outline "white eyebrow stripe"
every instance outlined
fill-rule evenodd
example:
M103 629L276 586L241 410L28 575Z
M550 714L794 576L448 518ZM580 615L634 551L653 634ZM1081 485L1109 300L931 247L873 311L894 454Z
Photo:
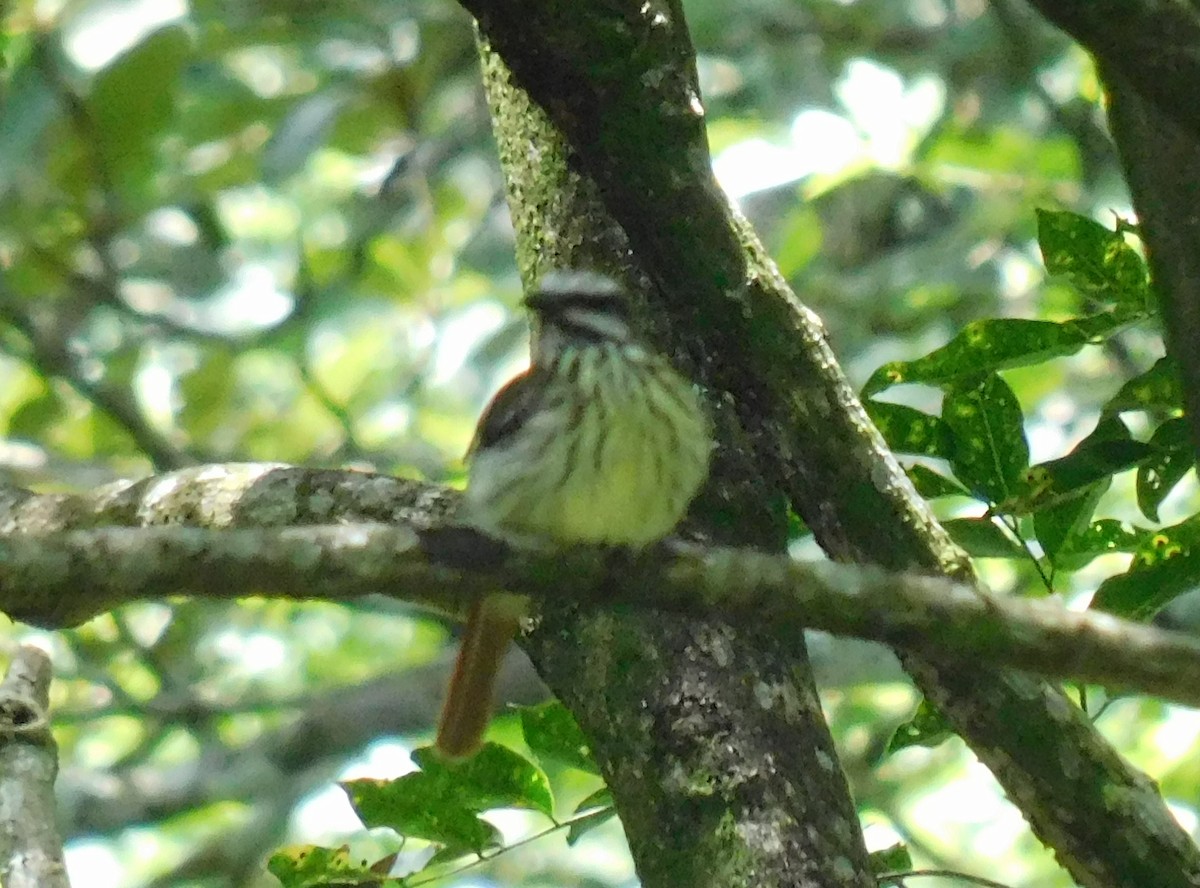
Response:
M550 319L550 323L554 323L568 331L575 330L589 332L601 338L618 341L626 341L629 337L629 325L625 319L610 313L589 308L577 308L573 307Z

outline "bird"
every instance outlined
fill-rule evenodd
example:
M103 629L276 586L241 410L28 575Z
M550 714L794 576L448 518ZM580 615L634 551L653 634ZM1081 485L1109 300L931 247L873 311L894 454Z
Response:
M610 277L593 271L567 269L548 271L524 301L534 317L530 367L503 386L482 413L467 454L468 478L459 513L460 522L507 543L531 548L558 549L578 545L644 547L672 533L707 478L713 443L711 424L700 391L661 354L634 335L627 292ZM472 604L437 729L434 747L447 760L463 760L480 749L490 716L497 670L525 615L528 601L517 593L490 593Z

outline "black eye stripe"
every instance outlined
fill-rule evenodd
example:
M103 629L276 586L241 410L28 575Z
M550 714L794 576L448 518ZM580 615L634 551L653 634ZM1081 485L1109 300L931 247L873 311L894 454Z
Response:
M527 300L530 307L543 316L556 317L569 312L584 312L604 314L627 319L629 313L627 301L618 295L597 293L573 293L567 294L539 293Z

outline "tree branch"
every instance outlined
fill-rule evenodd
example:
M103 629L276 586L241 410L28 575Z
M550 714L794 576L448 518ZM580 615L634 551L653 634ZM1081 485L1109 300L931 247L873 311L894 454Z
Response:
M48 699L52 670L47 654L35 647L22 645L17 651L0 686L0 881L8 888L68 888L61 839L57 826L54 796L54 782L57 770L57 754L49 728Z
M1137 690L1200 707L1200 640L1092 612L1069 611L1052 601L994 596L946 578L896 573L872 566L808 563L754 551L673 543L641 552L586 548L550 552L516 551L466 528L426 520L423 528L377 524L221 529L173 526L61 530L43 535L19 534L0 538L0 607L16 618L43 626L71 626L126 602L180 594L223 599L261 595L338 600L382 593L454 614L479 595L516 588L546 606L560 602L563 588L571 588L571 605L651 609L769 629L786 638L808 627L971 662L985 661L1054 677L1097 683L1116 690ZM347 484L375 485L378 477L347 474ZM429 500L440 500L447 492L431 487Z
M1029 0L1047 19L1078 41L1096 57L1110 74L1117 74L1155 106L1155 114L1162 115L1176 126L1190 131L1193 139L1200 138L1200 105L1195 100L1194 85L1200 81L1200 8L1188 0Z
M1200 459L1200 352L1195 345L1200 341L1200 213L1200 126L1188 128L1179 123L1177 109L1164 108L1145 97L1124 70L1105 63L1101 66L1110 97L1109 122L1126 171L1126 176L1138 215L1156 288L1168 351L1180 369L1185 405L1196 453ZM1191 81L1185 107L1195 112L1197 106L1192 89L1197 81ZM1192 50L1200 56L1200 26Z
M158 470L177 468L195 462L149 424L138 408L130 392L103 379L93 379L80 370L64 338L42 329L30 315L22 310L0 279L0 321L5 321L24 336L28 344L27 360L46 378L58 376L82 397L124 430Z

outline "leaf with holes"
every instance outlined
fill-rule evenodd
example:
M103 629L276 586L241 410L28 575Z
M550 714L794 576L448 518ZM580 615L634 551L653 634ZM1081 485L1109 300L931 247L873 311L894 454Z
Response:
M954 732L942 713L926 699L922 700L912 717L895 731L885 751L889 754L914 746L933 748L954 737Z
M950 462L956 477L972 491L995 503L1005 500L1018 490L1028 463L1029 451L1024 432L1022 411L1013 390L997 375L993 374L950 387L943 404L942 417L954 435L954 450Z
M369 828L386 827L406 837L425 840L456 850L478 853L501 844L499 832L491 825L477 816L477 812L460 801L460 794L452 787L447 787L443 781L421 772L415 772L391 781L367 779L346 781L341 784L363 824Z
M461 762L449 762L443 759L430 746L414 750L412 757L426 777L437 782L448 792L453 792L458 802L476 812L500 808L520 808L536 810L549 817L553 816L553 798L547 777L537 765L513 750L495 743L486 743L476 754Z
M1158 561L1148 566L1134 565L1125 573L1108 578L1098 588L1092 602L1093 608L1134 620L1147 620L1177 597L1200 587L1200 552L1194 552Z
M394 862L391 856L373 864L351 860L348 845L336 849L316 846L295 846L281 849L272 855L267 865L268 871L278 879L284 888L324 888L331 886L346 888L403 888L404 880L384 878Z
M1148 370L1125 383L1103 408L1106 414L1137 410L1158 411L1177 411L1182 409L1182 387L1176 363L1168 356L1160 359Z
M1055 566L1067 570L1078 570L1098 556L1119 552L1133 552L1143 545L1152 532L1141 528L1132 528L1116 519L1100 519L1090 523L1087 527L1068 537L1056 555Z
M938 417L905 405L866 399L864 406L873 423L878 427L888 445L893 451L931 457L950 458L953 448L953 437L948 426Z
M1139 252L1128 242L1120 230L1114 231L1091 219L1069 212L1037 210L1038 240L1046 268L1050 274L1065 277L1080 292L1092 299L1143 308L1150 303L1149 275L1146 264Z
M891 873L898 873L911 871L914 867L913 861L907 846L900 842L887 848L869 853L869 863L872 873L879 876Z
M1178 417L1162 423L1154 433L1149 443L1156 450L1139 468L1136 483L1136 494L1139 507L1144 515L1154 521L1159 521L1158 510L1161 504L1186 474L1195 464L1196 455L1191 441L1189 424L1185 418Z
M1052 358L1074 354L1085 345L1111 336L1148 314L1119 308L1113 311L1061 322L1017 319L988 319L976 321L968 325L946 345L918 359L886 364L874 372L863 388L864 398L900 383L921 383L943 387L980 374L992 374L1000 370L1041 363Z
M1193 517L1174 525L1146 534L1134 553L1133 560L1125 573L1110 577L1101 584L1091 602L1091 607L1132 619L1147 620L1173 599L1200 586L1200 517Z

